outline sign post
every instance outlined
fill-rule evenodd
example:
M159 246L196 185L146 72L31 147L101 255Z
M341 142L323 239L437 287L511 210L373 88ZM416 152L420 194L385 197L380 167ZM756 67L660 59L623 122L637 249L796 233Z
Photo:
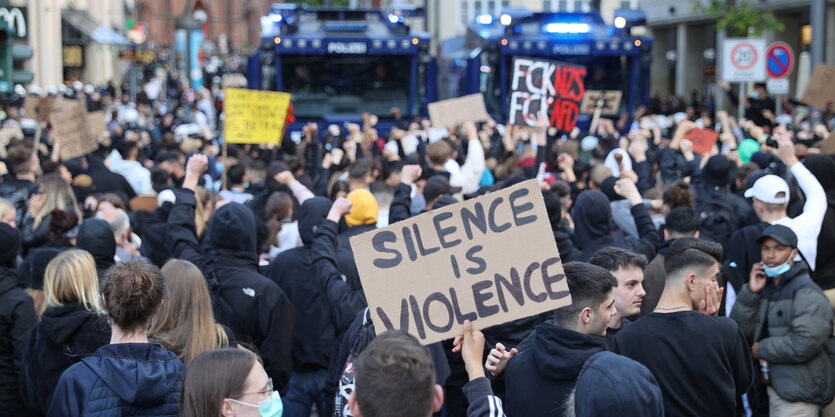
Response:
M730 38L724 40L723 44L722 69L722 79L727 82L741 83L754 82L762 82L766 80L765 61L766 44L764 39L758 38ZM740 84L739 116L743 116L744 112L742 101L744 93L744 84Z
M789 82L787 78L792 72L795 60L792 48L784 42L777 41L768 46L766 54L766 71L768 76L767 87L768 92L776 95L776 114L779 115L782 110L781 96L789 93Z

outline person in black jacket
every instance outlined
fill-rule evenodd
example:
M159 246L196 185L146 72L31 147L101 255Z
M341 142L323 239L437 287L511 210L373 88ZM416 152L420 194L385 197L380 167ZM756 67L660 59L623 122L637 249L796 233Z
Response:
M109 343L111 330L104 319L94 259L85 250L71 249L60 254L47 266L44 275L44 290L46 294L47 308L42 317L41 321L37 323L30 334L28 348L24 354L24 367L20 377L21 392L27 405L43 414L48 408L56 385L61 374L74 363L69 355L80 355L93 353L99 348Z
M312 247L315 230L321 226L332 205L329 199L321 197L314 197L304 202L300 208L299 219L299 233L304 245L282 252L273 260L269 278L276 283L284 290L297 311L292 353L293 367L289 390L283 398L286 416L309 416L311 407L315 404L320 415L324 414L322 390L330 358L337 336L347 329L335 327L331 319L331 307L321 290L318 277L313 264Z
M258 254L256 246L255 216L249 208L237 203L226 204L215 212L209 226L205 254L201 249L195 233L195 205L194 190L200 177L208 165L205 155L194 155L188 160L183 188L177 192L177 200L169 216L166 240L172 257L188 260L200 268L207 279L216 320L232 329L240 342L253 344L259 351L264 361L264 366L279 391L286 392L292 370L291 353L296 310L281 288L258 272Z
M94 218L85 220L79 228L75 246L80 249L84 249L92 255L96 263L96 268L101 287L103 285L105 274L109 268L115 264L116 243L115 238L109 224L103 220Z
M603 247L610 246L620 247L645 256L648 260L654 258L658 247L661 243L661 238L633 181L626 179L619 179L615 186L615 192L627 198L632 205L631 210L640 238L615 238L611 236L612 216L608 198L600 191L591 190L581 193L572 207L572 216L575 226L574 230L576 243L581 252L578 261L587 262L595 252Z
M26 349L27 335L36 322L36 316L33 302L31 298L20 286L18 279L14 272L14 264L20 245L20 237L18 231L8 224L0 223L0 417L26 416L28 412L21 398L18 387L18 375L23 365L22 361L23 353Z
M579 262L571 262L564 265L564 272L573 304L554 310L554 321L538 325L525 341L520 344L519 353L508 361L505 376L507 409L513 417L539 416L563 417L565 401L575 385L578 376L586 360L604 349L603 337L612 317L616 314L613 291L618 282L610 273L601 267Z

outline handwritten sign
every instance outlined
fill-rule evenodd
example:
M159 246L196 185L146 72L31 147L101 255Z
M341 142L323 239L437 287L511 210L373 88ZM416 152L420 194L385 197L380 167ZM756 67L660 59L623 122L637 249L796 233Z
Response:
M229 143L260 144L270 144L280 145L285 127L288 110L290 105L291 95L287 93L231 88L226 88L225 93L224 110L225 114L224 129L225 140Z
M580 114L592 114L600 107L602 115L610 115L617 114L619 109L622 96L622 91L617 91L586 90L580 108Z
M409 332L426 345L462 334L464 320L471 320L476 328L484 328L569 305L571 301L558 251L552 234L539 185L536 180L529 180L506 189L425 213L382 229L351 237L357 265L375 326L379 330L396 328Z
M86 121L89 133L94 139L99 137L108 131L107 126L105 120L105 112L101 110L97 111L86 113Z
M475 122L489 120L490 116L487 112L483 95L478 93L456 98L436 102L428 104L428 111L433 127L452 127L460 123L471 121Z
M714 130L696 127L683 138L690 140L693 144L693 153L706 154L710 152L710 151L717 141L719 137L719 133Z
M535 126L537 115L544 110L549 116L550 126L565 131L570 131L575 127L579 113L579 105L585 93L584 78L586 74L585 67L554 61L520 57L516 57L513 61L513 76L511 84L511 94L509 106L509 119L512 124L519 125Z
M96 151L98 147L95 136L91 136L87 120L86 106L82 102L71 100L57 100L51 110L49 117L52 128L51 134L56 143L60 143L60 159L66 161Z
M826 65L821 63L815 69L810 79L807 84L802 96L801 101L806 104L820 108L825 109L829 103L835 102L835 66Z

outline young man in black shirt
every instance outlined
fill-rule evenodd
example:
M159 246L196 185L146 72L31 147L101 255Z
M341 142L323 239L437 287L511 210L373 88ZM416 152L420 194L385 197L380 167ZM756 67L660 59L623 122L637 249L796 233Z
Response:
M631 252L625 249L614 247L607 247L597 251L588 262L594 265L599 266L607 270L616 278L618 284L614 291L614 296L616 313L609 322L605 337L605 345L608 350L612 350L615 337L620 330L632 323L628 317L634 318L640 314L642 303L646 293L643 287L644 274L643 270L647 263L647 258L643 255Z
M753 380L751 353L744 337L732 319L699 313L708 305L717 305L721 296L717 282L722 249L721 245L694 238L683 237L673 242L667 252L664 262L667 279L660 301L653 312L619 332L615 339L614 351L644 364L654 375L662 388L665 413L671 416L727 416L735 416L736 400L747 391Z

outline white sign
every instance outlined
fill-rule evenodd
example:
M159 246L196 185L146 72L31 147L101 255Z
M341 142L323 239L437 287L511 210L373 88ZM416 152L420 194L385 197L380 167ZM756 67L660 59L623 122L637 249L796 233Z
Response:
M329 42L327 48L328 53L345 54L362 54L366 52L366 44L363 42Z
M764 39L733 38L735 39L726 39L723 44L722 63L723 63L722 80L729 82L761 82L766 80L766 68L765 63L766 47L766 43Z
M784 95L789 93L789 78L768 78L766 85L769 94L780 95Z

